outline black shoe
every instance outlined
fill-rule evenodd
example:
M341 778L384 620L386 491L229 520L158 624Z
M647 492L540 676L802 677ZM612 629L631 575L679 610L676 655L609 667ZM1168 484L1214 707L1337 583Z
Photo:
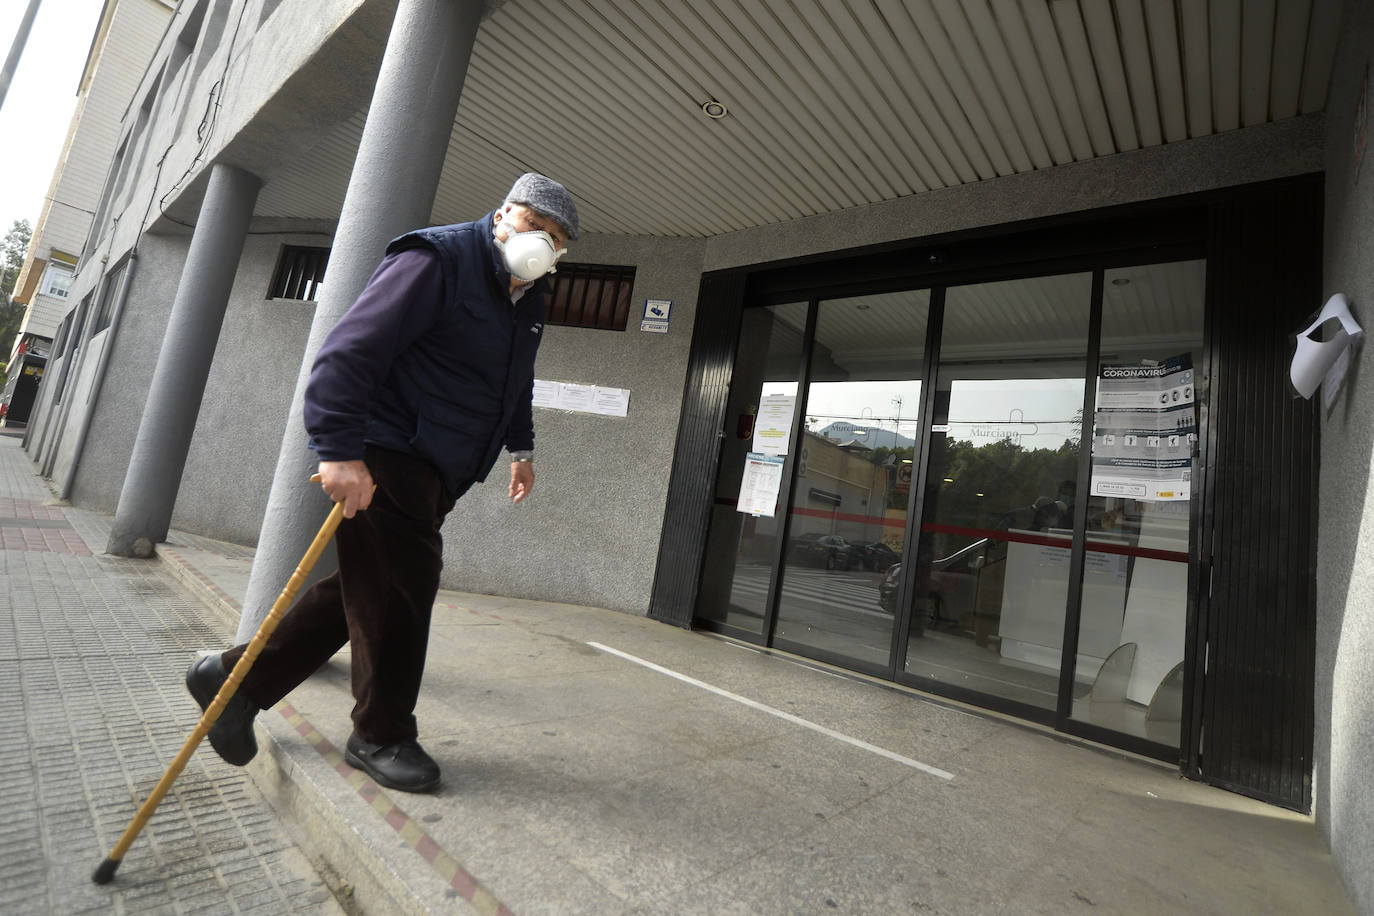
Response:
M260 710L240 689L230 700L208 734L211 745L221 758L234 766L245 766L258 753L252 721ZM228 676L219 653L199 657L187 670L185 681L188 690L203 712L211 705Z
M436 762L413 739L381 746L365 742L353 732L347 741L344 759L350 765L366 773L382 786L408 792L429 792L440 785L440 770Z

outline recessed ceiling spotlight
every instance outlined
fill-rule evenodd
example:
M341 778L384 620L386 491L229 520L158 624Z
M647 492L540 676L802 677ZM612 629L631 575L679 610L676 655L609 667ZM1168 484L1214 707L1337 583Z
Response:
M729 113L726 107L722 102L712 99L703 103L701 107L704 114L708 117L715 120L723 119Z
M856 305L856 310L870 310L870 305L864 303L860 303Z
M1119 277L1115 278L1111 281L1113 285L1118 286L1122 286L1129 285L1131 281L1129 278Z

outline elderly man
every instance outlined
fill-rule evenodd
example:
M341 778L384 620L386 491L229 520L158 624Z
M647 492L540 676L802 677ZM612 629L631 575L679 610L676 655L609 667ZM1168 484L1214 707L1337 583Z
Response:
M418 744L415 712L442 561L441 524L459 497L488 474L504 445L512 456L509 497L518 504L533 488L532 386L535 356L542 334L550 288L547 276L579 229L576 207L562 184L531 172L517 179L501 208L475 222L419 230L396 238L357 301L330 332L316 356L305 395L304 417L325 493L345 507L336 539L340 570L307 591L282 621L208 738L225 761L244 766L257 752L252 723L257 711L275 704L349 641L354 706L345 760L383 785L405 791L429 791L440 785L439 767ZM247 646L195 660L186 674L187 689L205 710Z

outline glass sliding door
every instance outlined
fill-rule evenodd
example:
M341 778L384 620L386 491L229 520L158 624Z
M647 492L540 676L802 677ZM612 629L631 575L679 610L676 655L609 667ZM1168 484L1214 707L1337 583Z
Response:
M991 696L1015 705L1055 711L1068 595L1073 526L1071 507L1077 483L1092 285L1090 272L948 288L946 296L923 504L913 575L904 671L938 692Z
M1175 748L1179 747L1191 539L1190 508L1198 414L1195 372L1202 355L1206 269L1200 260L1105 271L1099 368L1092 444L1093 460L1087 522L1078 658L1071 718Z
M696 607L696 620L723 626L762 639L767 600L781 522L781 507L786 505L790 463L784 466L776 504L766 513L742 514L738 502L750 452L755 448L755 425L759 410L768 395L796 395L801 371L808 303L804 302L744 310L727 411L727 428L722 431L720 462L701 584Z
M697 623L760 643L1009 712L1102 740L1102 731L1117 733L1122 744L1161 756L1180 745L1198 418L1195 374L1203 357L1205 260L1193 260L944 287L808 301L744 310L696 613ZM939 340L926 343L932 302L942 302ZM1094 312L1094 288L1101 290L1100 319Z
M908 527L907 510L922 385L924 352L930 297L928 289L821 301L818 306L802 432L790 506L787 542L780 574L774 644L800 653L840 661L866 670L889 669L892 654L895 590L883 586L892 567L899 565Z

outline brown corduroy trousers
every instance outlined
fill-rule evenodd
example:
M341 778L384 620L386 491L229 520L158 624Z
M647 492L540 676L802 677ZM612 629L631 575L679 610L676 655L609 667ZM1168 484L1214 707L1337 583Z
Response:
M424 669L431 614L442 566L442 543L439 528L460 494L448 494L436 469L425 460L369 445L365 459L377 487L369 509L341 522L335 537L340 568L307 590L284 616L240 688L262 709L270 708L324 664L347 642L351 644L351 681L355 704L352 714L355 733L366 742L385 745L418 737L414 712ZM230 649L222 656L226 670L232 670L247 644Z

